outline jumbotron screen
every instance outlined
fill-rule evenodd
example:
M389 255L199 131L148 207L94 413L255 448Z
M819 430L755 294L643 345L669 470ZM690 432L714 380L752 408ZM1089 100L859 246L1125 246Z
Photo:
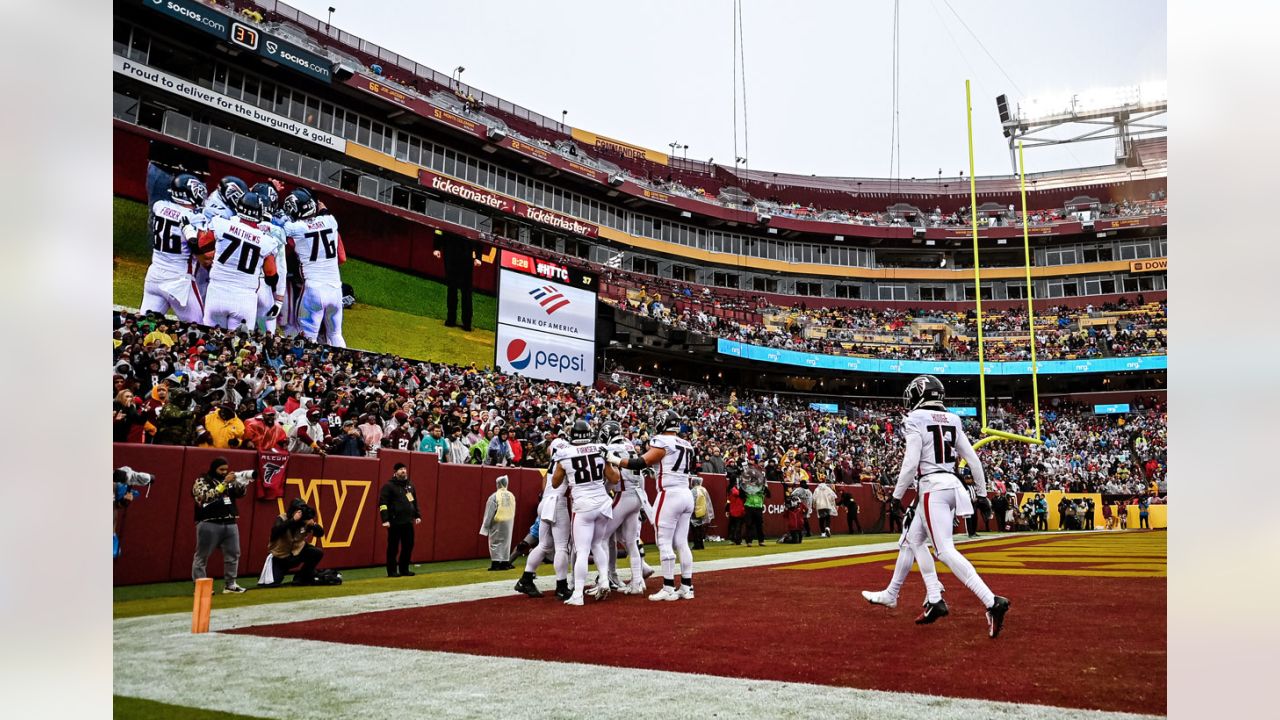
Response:
M596 295L597 277L591 274L553 262L506 250L501 250L498 286L498 316L495 352L495 367L506 373L573 384L589 385L594 382Z

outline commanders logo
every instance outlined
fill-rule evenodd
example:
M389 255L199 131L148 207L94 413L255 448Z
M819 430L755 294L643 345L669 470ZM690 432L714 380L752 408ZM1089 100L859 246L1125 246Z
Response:
M370 480L349 480L288 478L285 488L296 487L300 498L316 510L316 521L327 532L323 539L325 548L346 548L351 546L356 535L361 518L365 515L365 506L372 484ZM283 497L276 501L281 515L285 512L286 503Z

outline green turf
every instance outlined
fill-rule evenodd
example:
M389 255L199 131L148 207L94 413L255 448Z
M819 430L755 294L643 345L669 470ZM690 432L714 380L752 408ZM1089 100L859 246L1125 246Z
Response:
M256 720L257 716L252 716L193 708L116 695L113 699L113 717L117 720L171 720L180 718L184 720Z
M351 258L342 268L343 279L355 288L359 303L344 312L344 335L349 347L425 360L490 367L493 363L495 336L496 300L489 296L474 294L474 330L470 333L443 327L445 288L444 284ZM147 227L147 208L141 203L115 197L113 217L113 250L114 254L113 303L136 308L141 301L143 284L151 250Z
M383 567L343 570L344 584L340 586L312 587L283 587L253 591L254 581L247 579L241 582L251 591L240 595L222 595L220 579L215 582L214 606L224 608L299 600L366 594L398 590L455 586L499 579L517 580L523 567L518 564L515 571L488 572L488 560L467 560L414 565L416 576L411 578L387 578ZM113 589L113 615L117 618L190 611L192 603L192 584L187 581L118 587ZM707 542L705 550L695 551L695 561L706 561L737 557L748 557L826 548L852 546L892 541L897 534L868 534L864 535L834 535L830 538L811 537L799 546L771 543L763 547L735 546L728 542ZM647 547L647 558L657 558L657 548L651 545Z

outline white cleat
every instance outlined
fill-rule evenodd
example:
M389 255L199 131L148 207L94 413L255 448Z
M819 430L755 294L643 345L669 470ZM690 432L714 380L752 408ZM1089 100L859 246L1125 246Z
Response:
M574 593L569 599L564 601L564 605L577 606L583 606L584 604L583 595Z
M647 589L643 581L638 583L633 583L622 588L621 593L628 595L643 595L646 593Z
M680 597L675 589L670 586L664 585L660 591L649 596L649 601L674 601L679 599Z
M599 583L589 592L596 601L604 600L610 594L611 589L608 583Z
M865 590L860 593L870 603L876 605L881 605L890 608L895 608L897 604L897 598L889 595L883 591L878 591L874 592Z
M692 588L681 586L676 593L678 599L685 600L693 600L695 596Z

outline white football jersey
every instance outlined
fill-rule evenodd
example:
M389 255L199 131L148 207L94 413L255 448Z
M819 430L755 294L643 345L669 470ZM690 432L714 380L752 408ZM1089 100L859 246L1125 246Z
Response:
M161 199L152 205L150 221L151 238L153 249L151 264L147 276L153 280L181 276L192 272L194 268L191 251L187 243L188 232L194 232L194 227L189 231L183 230L194 225L193 217L200 214L196 209Z
M662 448L665 452L658 468L658 481L660 489L689 488L689 477L692 473L695 462L695 452L693 446L686 440L676 435L658 434L649 439L649 448Z
M642 477L640 473L635 471L619 468L622 481L622 490L630 490L637 487L642 487ZM637 451L633 442L624 438L621 442L610 444L606 446L607 450L627 458Z
M236 214L221 195L220 190L215 190L207 196L202 212L206 226L213 218L219 218L230 219Z
M605 474L604 470L606 449L603 445L591 443L577 446L571 445L560 449L552 460L562 468L564 473L564 481L561 486L568 485L575 503L595 501L609 502L610 498L605 485Z
M337 248L339 235L337 221L333 216L326 214L303 220L293 221L286 224L285 232L294 245L307 285L317 284L341 287Z
M279 240L252 224L236 219L227 219L219 217L210 221L207 230L213 233L216 238L209 284L256 293L263 262L268 256L273 255L279 250Z
M911 412L905 417L904 432L918 434L921 439L921 452L917 475L924 476L934 473L943 472L955 474L958 457L956 449L959 438L965 436L960 418L951 412L921 408Z

